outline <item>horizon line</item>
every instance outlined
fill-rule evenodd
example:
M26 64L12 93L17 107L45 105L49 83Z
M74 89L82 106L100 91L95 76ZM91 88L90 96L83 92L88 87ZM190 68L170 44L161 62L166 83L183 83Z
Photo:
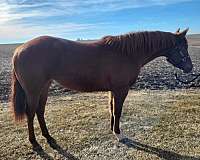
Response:
M67 40L78 41L93 41L98 40L101 38L93 39L87 39L81 38L78 38L74 39L69 39ZM18 45L23 44L29 41L28 39L27 41L23 42L16 42L4 43L0 43L0 45L15 45L20 44ZM200 33L192 33L187 35L186 34L186 38L187 36L196 35L200 35ZM29 40L35 39L33 38ZM39 35L38 37L40 37ZM65 39L64 37L63 39Z

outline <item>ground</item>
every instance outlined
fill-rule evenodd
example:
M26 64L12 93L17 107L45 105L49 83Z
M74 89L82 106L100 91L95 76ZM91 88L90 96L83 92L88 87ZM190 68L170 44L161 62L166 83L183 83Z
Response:
M8 111L6 104L2 104L0 115L0 137L1 141L0 146L0 159L81 159L85 160L102 159L109 160L116 159L127 160L131 159L138 160L154 159L179 160L200 160L200 113L200 90L153 91L147 90L135 91L131 90L125 102L124 106L123 115L121 119L121 127L127 138L124 142L118 142L112 133L109 129L109 117L107 93L71 93L60 96L51 96L48 100L48 104L46 110L46 119L49 130L52 135L57 141L56 149L52 149L41 135L38 123L35 118L35 124L37 139L43 148L43 152L36 152L32 151L30 143L28 141L26 123L16 125L13 121L11 115Z

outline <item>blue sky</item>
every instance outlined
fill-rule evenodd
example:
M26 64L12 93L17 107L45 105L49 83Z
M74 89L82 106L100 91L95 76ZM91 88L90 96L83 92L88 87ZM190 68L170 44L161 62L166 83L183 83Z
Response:
M133 31L156 30L160 30L173 32L178 28L184 29L187 27L191 28L189 33L200 33L200 0L0 0L0 43L7 43L24 42L40 35L49 35L75 40L78 38L87 39L97 39L107 35L116 35Z

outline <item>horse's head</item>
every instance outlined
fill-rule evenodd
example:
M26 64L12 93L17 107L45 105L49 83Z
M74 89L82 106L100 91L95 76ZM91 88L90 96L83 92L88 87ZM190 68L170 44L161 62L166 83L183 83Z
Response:
M193 66L191 60L191 59L188 53L188 45L187 40L185 36L189 29L184 30L183 32L179 32L180 29L179 28L175 34L176 38L176 42L174 47L168 51L166 57L167 57L167 61L176 67L182 70L186 73L190 73L188 72L192 71Z

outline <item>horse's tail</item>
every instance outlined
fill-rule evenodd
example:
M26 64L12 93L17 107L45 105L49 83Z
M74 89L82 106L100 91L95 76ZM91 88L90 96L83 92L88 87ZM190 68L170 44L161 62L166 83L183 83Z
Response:
M12 75L12 86L11 90L12 88L11 95L11 107L13 114L14 112L15 121L19 121L18 122L23 120L25 116L26 112L26 108L25 93L16 76L14 69L13 68Z

